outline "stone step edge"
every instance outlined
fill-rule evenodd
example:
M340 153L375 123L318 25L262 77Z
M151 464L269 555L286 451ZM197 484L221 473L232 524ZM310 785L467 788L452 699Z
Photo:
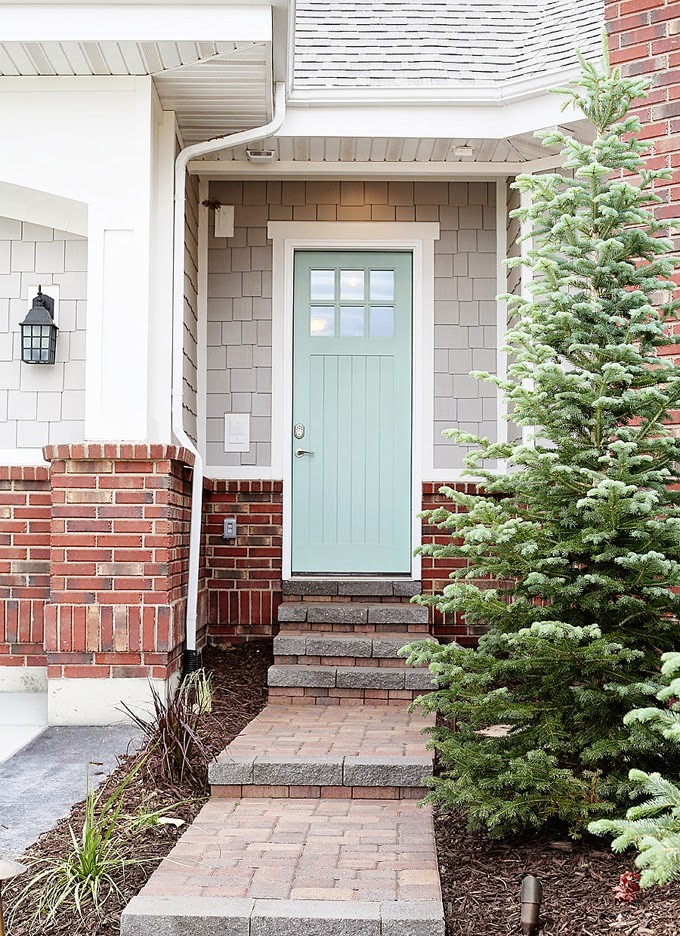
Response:
M211 785L211 796L219 798L234 799L264 798L305 799L325 799L329 800L344 799L375 800L422 800L426 795L429 788L421 786L333 786L292 784L282 785L246 785L216 783Z
M399 658L398 650L415 641L413 634L404 634L384 633L380 635L336 632L325 634L311 632L297 633L287 631L276 636L273 642L274 655L287 656L352 657L357 658ZM437 643L436 639L428 635L423 635L422 639Z
M208 768L208 779L211 784L232 785L293 786L325 786L400 787L423 786L423 778L432 776L433 766L433 755L420 756L379 756L373 757L354 755L282 756L272 755L233 756L222 754L211 762Z
M278 622L300 622L338 624L426 624L429 620L429 609L423 605L408 604L335 603L331 602L320 603L305 602L283 602L278 609Z
M415 580L407 578L369 578L365 579L357 578L337 579L297 578L282 581L283 596L360 597L400 597L409 598L422 592L422 580Z
M426 691L434 689L434 678L428 669L401 667L359 667L294 665L272 666L268 669L268 687L319 688L421 690Z
M180 932L205 936L318 936L321 932L336 936L390 936L445 936L443 905L440 900L375 902L361 901L279 900L265 898L206 898L189 896L165 897L141 894L133 898L121 914L120 936L175 936Z

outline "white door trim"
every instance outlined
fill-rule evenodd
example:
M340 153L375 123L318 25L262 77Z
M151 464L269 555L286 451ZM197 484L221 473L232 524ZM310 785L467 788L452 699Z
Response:
M399 250L411 252L413 257L412 432L412 545L420 545L420 522L417 515L422 501L422 481L431 480L433 455L434 288L434 241L439 238L439 224L430 222L275 222L268 223L268 235L273 243L272 317L272 476L283 478L283 580L291 578L291 478L293 359L293 265L295 250ZM420 579L421 564L420 556L413 556L411 572L413 579Z

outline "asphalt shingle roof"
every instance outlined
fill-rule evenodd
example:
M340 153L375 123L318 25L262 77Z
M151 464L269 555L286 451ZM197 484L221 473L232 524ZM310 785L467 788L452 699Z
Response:
M464 85L490 87L507 82L554 72L574 65L576 48L592 59L599 54L604 19L603 0L410 0L296 0L294 87L303 90L319 89L441 87Z

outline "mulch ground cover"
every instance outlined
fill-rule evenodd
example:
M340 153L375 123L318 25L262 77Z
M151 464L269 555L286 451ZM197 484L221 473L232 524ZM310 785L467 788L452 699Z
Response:
M447 814L436 816L437 843L447 925L447 936L516 936L520 933L520 885L525 874L532 874L539 878L543 888L540 936L678 936L680 932L680 885L644 890L631 904L616 900L612 890L623 873L634 869L633 854L613 855L606 840L592 839L572 843L568 838L537 835L516 841L494 842L466 830L464 821L459 816Z
M632 855L613 856L606 842L594 839L575 843L566 838L541 835L498 844L467 830L461 817L450 814L436 816L437 840L448 936L516 936L521 933L519 922L519 897L522 878L527 874L537 875L544 888L539 936L680 936L680 885L644 892L630 905L616 900L612 891L622 873L633 869ZM209 758L219 753L266 704L266 671L272 660L270 642L256 642L230 650L206 649L203 663L214 675L213 714L206 716L202 730ZM87 911L82 919L75 911L62 913L54 924L36 923L32 901L26 901L15 918L9 936L118 936L121 910L139 890L185 829L161 824L131 839L131 855L145 862L132 867L117 879L122 892L108 900L103 917ZM124 810L133 815L140 808L172 806L170 814L190 823L208 797L207 770L198 772L202 779L197 784L165 785L139 771L125 792ZM82 802L51 831L43 835L27 854L47 858L66 855L71 847L69 825L78 832L84 815ZM138 755L125 757L103 786L106 796L127 776ZM20 878L5 891L8 910L22 887Z
M213 673L214 696L212 714L204 716L201 730L209 758L215 756L259 713L266 703L266 673L273 660L270 642L258 641L227 650L207 648L204 653L204 666ZM7 936L118 936L120 914L131 898L137 894L162 858L168 854L187 826L176 828L171 825L158 825L130 840L130 856L145 861L127 869L124 876L116 875L121 893L107 900L102 917L93 912L85 912L82 919L75 910L61 913L55 923L47 925L34 919L34 905L30 899L22 903ZM207 768L198 772L202 779L199 784L165 785L139 770L126 790L123 811L135 815L139 809L156 809L181 803L170 810L169 815L191 822L208 797ZM71 849L69 826L78 834L83 821L83 802L74 806L69 816L40 838L25 854L37 857L58 857L68 854ZM105 797L127 776L139 755L127 755L103 785ZM6 911L11 911L12 903L24 885L27 874L5 889ZM96 774L96 764L91 771Z

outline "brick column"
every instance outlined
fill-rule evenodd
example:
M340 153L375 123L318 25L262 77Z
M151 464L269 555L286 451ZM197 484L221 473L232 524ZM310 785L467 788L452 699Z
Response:
M50 532L50 513L51 499L47 467L0 467L0 691L40 690L45 688L46 662L43 646L43 610L49 595Z
M106 723L119 720L121 700L133 705L149 698L149 681L164 687L179 676L184 635L189 540L191 453L167 444L97 444L48 446L43 452L51 465L52 507L51 533L50 603L45 608L45 647L48 665L49 718L51 723Z

